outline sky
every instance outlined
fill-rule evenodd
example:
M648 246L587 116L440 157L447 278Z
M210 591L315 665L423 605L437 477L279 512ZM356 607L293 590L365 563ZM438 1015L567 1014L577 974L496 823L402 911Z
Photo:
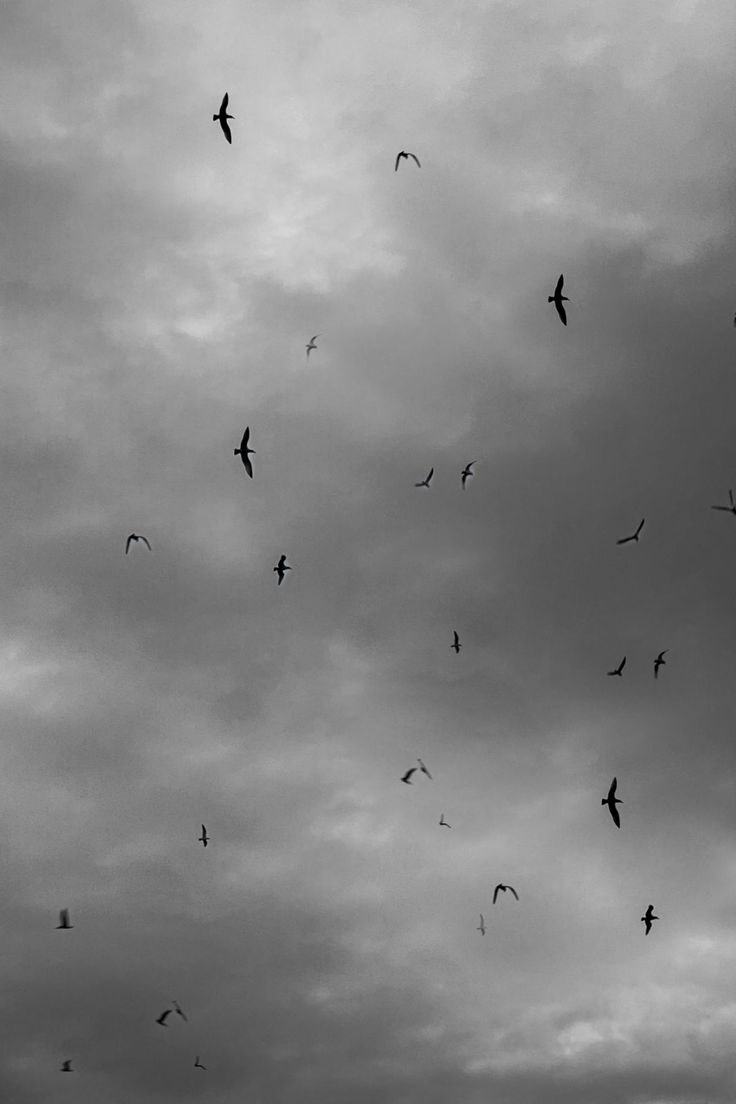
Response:
M2 566L0 799L1 1099L17 1104L296 1104L734 1104L736 1042L736 517L710 509L736 490L736 164L734 148L736 13L730 0L422 0L155 0L5 0L0 15L0 285ZM566 328L547 301L562 271L569 300ZM229 91L233 145L211 117ZM621 830L600 803L617 776ZM250 426L254 479L233 454ZM272 568L284 553L292 569L279 587ZM650 902L659 919L647 937L640 919ZM176 999L188 1017L155 1020ZM60 908L70 908L72 931L56 931ZM400 778L421 757L431 774ZM639 542L616 544L646 518Z

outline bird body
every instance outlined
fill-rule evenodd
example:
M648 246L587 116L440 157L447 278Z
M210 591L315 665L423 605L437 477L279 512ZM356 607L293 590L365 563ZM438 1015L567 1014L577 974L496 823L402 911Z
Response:
M146 545L150 552L151 546L149 542L145 536L140 535L132 533L127 537L125 552L127 556L131 542L143 541Z
M645 523L644 517L640 522L635 533L625 538L620 539L616 542L619 546L632 541L638 542L640 533Z
M292 570L291 568L286 562L286 556L282 555L277 565L272 570L278 574L278 585L280 586L285 576L286 571Z
M615 796L617 785L617 778L614 777L606 797L600 800L602 805L607 805L612 818L617 828L620 828L620 818L615 804L623 802Z
M56 930L69 930L73 928L69 920L69 910L65 908L60 910L60 919L59 923L56 927Z
M653 913L653 905L650 903L644 916L640 918L645 924L645 935L648 935L652 927L652 922L660 918Z
M204 823L201 826L202 831L201 835L198 839L203 845L206 849L210 838L207 834L206 829Z
M250 459L248 454L255 454L255 450L251 449L248 445L250 433L249 427L246 427L241 443L240 448L234 450L234 455L240 455L242 462L249 477L253 478L253 471Z
M518 895L514 888L512 886L499 883L494 890L493 898L493 902L495 905L499 891L505 892L508 890L513 894L517 901L519 900Z
M227 108L229 100L229 96L226 91L218 113L213 115L213 121L219 121L225 137L229 144L232 144L232 137L229 125L227 120L235 117L227 113Z
M421 164L415 154L405 151L400 151L397 155L395 165L395 171L399 170L398 169L399 165L401 159L407 159L411 156L417 164L417 166L421 168Z
M450 646L451 650L455 650L458 655L462 645L459 639L458 632L453 630L454 640Z
M474 460L467 464L465 468L461 474L461 480L462 488L465 489L467 479L473 477L475 473L472 471L473 465L477 462Z
M607 672L607 676L617 676L622 677L623 669L626 663L626 656L624 656L620 662L619 666L612 670Z
M568 297L562 295L562 290L564 282L564 275L560 274L553 296L548 296L548 303L554 303L557 312L563 324L567 325L566 311L563 305L563 301L569 301Z
M415 487L419 488L424 487L429 488L434 472L433 466L424 480L415 484Z
M654 678L657 679L658 677L658 672L660 667L667 664L663 657L667 653L668 649L665 649L659 653L654 662Z

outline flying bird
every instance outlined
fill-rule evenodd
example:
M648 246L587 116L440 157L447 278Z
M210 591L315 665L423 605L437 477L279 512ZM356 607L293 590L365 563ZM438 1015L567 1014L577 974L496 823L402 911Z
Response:
M171 1014L171 1009L167 1009L156 1019L156 1023L162 1026L167 1026L166 1021L167 1017Z
M198 841L201 841L204 847L206 848L208 844L210 838L207 834L206 829L203 823L201 826L202 829L202 833L200 837L198 837Z
M453 630L454 641L450 646L451 650L455 650L457 655L462 646L461 642L459 641L459 637L457 631Z
M55 930L63 929L61 930L72 929L73 925L70 924L69 917L69 910L66 908L60 910L60 921Z
M473 465L478 461L473 460L467 464L465 468L461 474L461 480L462 488L465 489L467 479L473 477L474 473L472 470Z
M421 759L418 758L417 761L419 763L421 771L432 781L432 776Z
M417 768L410 768L401 779L401 781L407 784L412 784L411 780L411 776L416 772Z
M186 1022L189 1022L187 1017L176 1000L175 999L172 1003L174 1007L174 1011Z
M255 450L251 449L248 444L250 435L249 427L246 427L241 443L240 448L234 450L234 456L240 455L242 462L249 477L253 478L253 473L252 464L248 454L254 454Z
M310 340L306 347L306 354L308 359L310 351L319 347L315 344L316 338L320 336L320 334L315 334Z
M278 574L278 585L280 586L285 576L286 571L293 569L286 563L286 556L282 555L277 565L272 570Z
M734 502L734 498L733 491L729 489L730 506L718 505L710 507L715 510L730 512L736 515L736 503Z
M612 818L617 828L620 828L620 818L615 804L623 802L615 796L617 785L617 778L614 777L610 787L606 798L601 799L601 804L608 806Z
M439 823L440 826L444 826L449 828L453 828L452 827L444 818L444 814L442 812L441 817Z
M127 556L131 542L135 542L142 541L145 543L149 550L151 550L151 546L149 542L145 536L134 534L136 533L131 533L128 537L126 543L126 547L125 552Z
M486 931L483 914L481 912L480 917L480 925L475 929L480 931L482 936L486 935Z
M638 542L640 533L645 523L644 517L639 524L636 531L633 535L617 540L616 544L621 545L633 541Z
M433 476L434 472L433 466L424 480L415 484L415 487L419 488L421 487L425 487L429 488L431 480Z
M666 650L660 652L654 661L654 675L655 679L658 678L658 671L661 666L666 665L666 662L663 657L667 653L668 649L664 649Z
M228 93L226 92L222 101L218 114L213 114L213 121L219 121L225 137L230 144L232 144L232 138L230 128L227 120L235 117L227 113L229 97Z
M72 1069L72 1060L63 1060L63 1063L60 1069L61 1072L74 1072Z
M563 305L563 301L569 301L568 297L562 295L562 290L565 276L561 274L558 280L553 297L548 295L548 303L554 303L558 314L563 324L567 325L566 311Z
M399 166L400 161L402 158L408 160L409 157L412 157L416 163L418 167L422 168L416 155L410 152L402 151L397 154L395 165L395 171L397 171Z
M624 667L626 663L626 656L624 656L616 669L607 672L607 676L617 676L622 677L622 672Z
M199 1056L196 1056L195 1060L194 1067L199 1069L206 1070L206 1067L200 1063L199 1058Z
M494 888L493 902L495 905L497 897L499 891L505 892L508 890L513 894L517 901L519 900L518 895L513 887L509 885L504 885L500 883Z
M645 923L645 935L648 935L652 927L652 922L660 918L653 913L653 905L649 904L644 917L639 918Z

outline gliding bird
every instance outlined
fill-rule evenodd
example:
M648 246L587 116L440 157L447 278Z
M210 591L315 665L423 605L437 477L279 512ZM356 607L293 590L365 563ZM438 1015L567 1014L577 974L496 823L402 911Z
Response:
M235 117L227 113L227 109L229 98L227 91L222 101L218 114L213 114L213 121L219 121L226 139L231 145L232 141L231 132L227 120Z
M560 274L553 296L548 296L548 303L554 303L558 314L563 324L567 325L566 311L563 305L563 301L569 301L568 297L562 295L562 289L564 281L564 275Z
M633 535L617 540L616 544L621 545L633 541L638 542L640 533L645 523L645 519L642 519L638 526L636 531Z
M293 569L286 563L286 556L282 554L278 563L272 570L278 574L278 585L280 586L285 576L286 571Z
M729 489L730 506L717 505L711 507L712 509L722 511L730 512L736 515L736 503L734 502L734 498L733 491Z
M608 806L612 818L617 828L620 828L620 818L615 804L623 802L615 796L617 785L617 778L614 777L610 787L606 798L601 799L601 804Z
M622 672L624 667L626 663L626 656L624 656L620 662L619 666L615 669L607 672L607 676L617 676L622 677Z
M201 1064L199 1060L199 1056L196 1056L194 1066L194 1068L198 1068L206 1071L206 1067L205 1067Z
M73 928L69 921L69 910L66 908L60 910L60 921L55 930L63 929L61 930L68 930Z
M429 771L424 764L422 760L418 758L417 761L419 763L421 771L432 781L432 776Z
M414 483L416 488L424 487L429 488L431 480L433 476L434 472L433 466L424 480L418 483Z
M440 826L444 826L449 828L453 828L452 827L444 818L444 814L442 812L441 817L439 824Z
M310 351L319 347L315 344L316 338L320 336L319 334L315 334L310 340L309 344L307 344L306 349L307 361L309 356Z
M462 646L461 642L459 641L459 637L457 631L453 630L454 640L450 646L451 650L455 650L457 655Z
M658 670L662 665L666 665L666 661L664 660L663 656L667 653L668 649L664 649L666 650L660 652L657 657L654 661L654 675L655 679L658 678Z
M251 449L248 445L250 433L249 427L246 427L241 443L240 448L234 450L234 455L240 455L242 462L249 477L253 478L253 473L252 464L249 458L249 454L254 454L255 450Z
M461 474L461 478L462 488L465 489L467 479L473 477L474 475L472 468L476 462L475 460L468 463L464 469Z
M202 842L204 848L206 848L208 844L210 838L207 834L206 829L204 824L201 825L202 831L201 837L198 837L198 841Z
M639 918L645 923L645 935L648 935L652 927L652 922L660 918L653 913L653 905L649 904L644 917Z

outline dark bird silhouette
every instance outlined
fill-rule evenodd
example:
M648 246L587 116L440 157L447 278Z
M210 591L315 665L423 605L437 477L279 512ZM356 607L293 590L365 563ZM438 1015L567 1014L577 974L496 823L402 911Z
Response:
M412 784L411 780L411 776L416 772L417 768L410 768L401 779L401 781L407 784Z
M569 301L568 297L562 295L562 290L565 276L561 274L558 280L553 297L548 295L548 303L554 303L558 314L563 324L567 325L566 311L563 305L563 301Z
M195 1059L194 1068L202 1069L203 1070L207 1070L205 1069L208 1068L201 1064L199 1060L199 1056L196 1056Z
M166 1022L167 1018L171 1013L172 1009L167 1009L156 1019L156 1023L162 1026L167 1026Z
M620 818L615 804L623 802L615 796L617 785L617 778L614 777L610 787L606 798L601 799L601 804L608 806L612 818L617 828L620 828Z
M667 664L663 657L667 653L668 649L664 649L666 650L660 652L654 661L654 675L655 679L658 678L658 672L660 667Z
M494 888L493 902L495 905L497 897L499 891L505 892L508 890L513 894L517 901L519 900L518 895L513 887L509 885L504 885L500 883Z
M444 817L444 814L442 812L441 817L439 823L440 826L444 826L449 828L453 828L452 827L448 822L447 823Z
M626 656L624 656L620 662L619 666L615 669L607 672L607 676L617 676L622 677L622 672L624 667L626 663Z
M736 515L736 503L734 502L734 498L733 491L729 489L730 506L718 505L710 507L715 510L722 511L730 512Z
M213 114L213 121L219 121L225 137L230 145L232 142L232 137L229 125L227 120L235 117L227 113L227 109L230 95L226 92L222 101L218 114Z
M285 576L286 571L293 569L286 563L286 556L282 555L277 565L272 570L278 574L278 585L280 586Z
M198 841L202 842L204 848L206 848L208 844L210 838L207 834L206 829L204 824L201 825L202 831L201 837L198 837Z
M241 443L240 448L234 450L234 456L240 455L242 462L249 477L253 478L253 471L251 462L249 458L249 454L255 454L255 450L251 449L248 444L250 435L249 427L246 427Z
M617 540L616 544L621 545L633 541L638 542L640 533L645 523L644 517L639 524L635 533L628 537Z
M74 1072L72 1069L72 1060L64 1060L61 1068L60 1069L61 1072Z
M417 761L419 763L421 771L432 781L432 776L421 759L418 758Z
M481 912L480 917L480 925L475 929L480 931L482 936L486 935L486 931L483 914Z
M306 355L308 360L310 351L319 347L315 344L316 338L320 336L320 334L315 334L310 340L306 347Z
M189 1022L187 1017L176 1000L172 1001L175 1013L176 1012L185 1022Z
M425 487L429 488L431 480L433 476L434 472L433 466L424 480L415 484L415 487L419 488L421 487Z
M69 910L65 908L60 910L60 921L55 930L63 929L62 930L72 929L73 925L70 924L69 915Z
M418 167L422 168L418 159L415 154L406 151L402 151L397 154L395 165L395 171L398 171L399 163L402 158L408 160L409 157L412 157L416 163Z
M465 468L461 474L461 480L462 488L465 489L467 479L473 477L474 473L472 470L473 465L478 461L473 460L467 464Z
M151 550L151 546L149 542L145 536L134 534L136 533L131 533L128 537L126 543L126 547L125 552L127 556L131 542L135 542L142 541L145 543L149 550Z
M639 918L645 923L645 935L648 935L652 927L652 922L660 918L653 913L653 905L649 904L644 917Z
M454 641L450 646L451 649L456 651L457 655L462 646L461 642L459 641L459 637L457 631L453 630Z

